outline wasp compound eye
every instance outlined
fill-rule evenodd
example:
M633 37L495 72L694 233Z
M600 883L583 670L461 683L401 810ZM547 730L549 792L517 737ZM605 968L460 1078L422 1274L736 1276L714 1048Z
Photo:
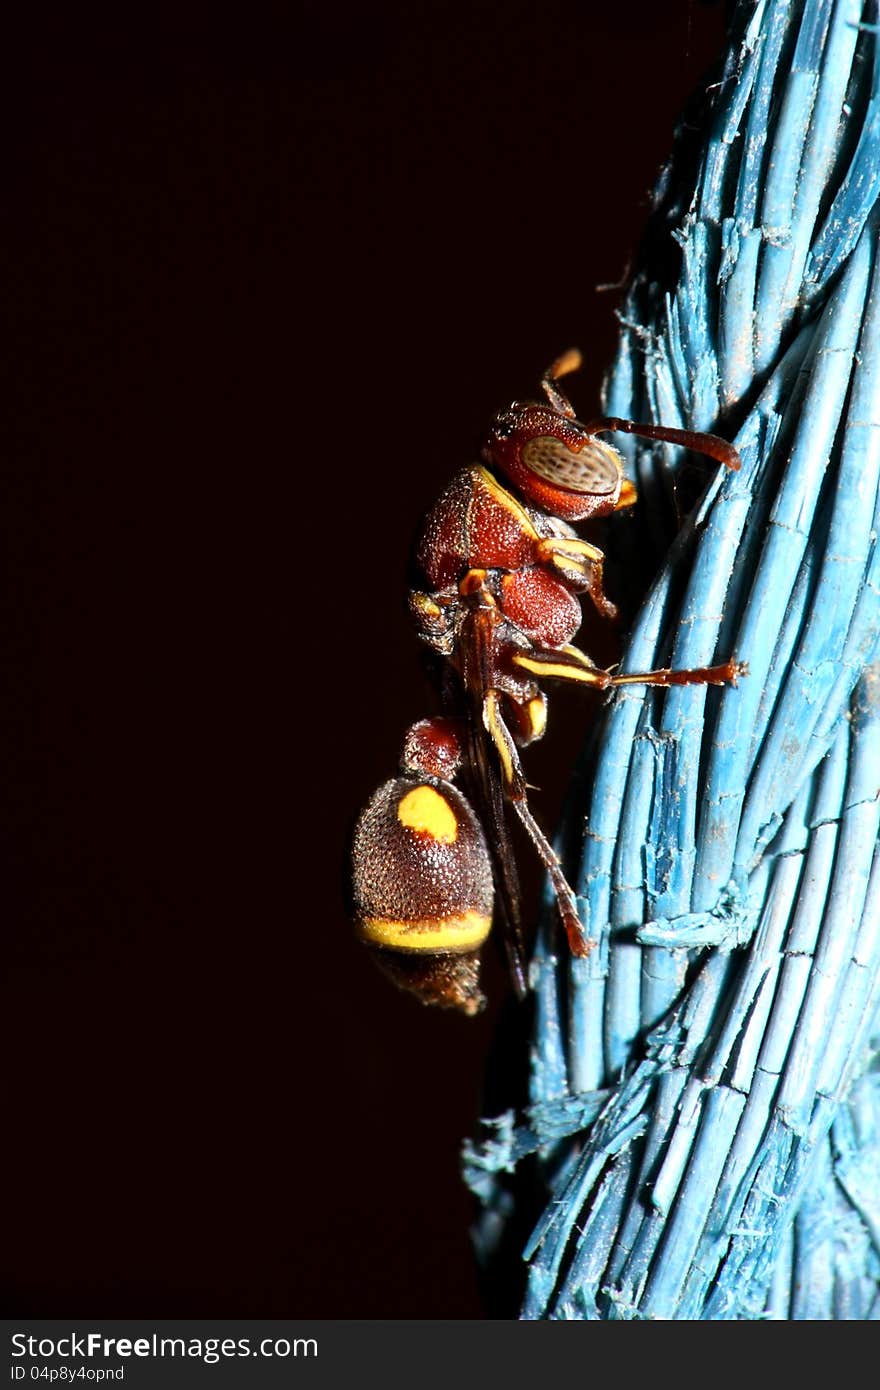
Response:
M353 847L353 882L358 934L375 951L380 966L401 986L423 1001L474 1014L485 1002L479 988L479 951L491 928L493 897L491 861L481 827L464 796L450 783L437 779L402 777L385 783L373 796L356 824Z
M616 451L597 440L588 437L576 453L562 440L550 435L541 435L526 441L521 450L522 463L533 474L554 486L594 497L610 497L620 487L621 471Z

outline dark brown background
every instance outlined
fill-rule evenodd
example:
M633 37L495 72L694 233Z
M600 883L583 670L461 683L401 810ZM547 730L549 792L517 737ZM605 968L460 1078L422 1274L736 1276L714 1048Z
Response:
M13 435L2 470L8 564L3 695L6 757L2 811L7 912L7 1064L14 1078L7 1118L6 1310L27 1315L478 1317L484 1313L468 1245L469 1204L457 1178L457 1147L479 1113L483 1066L506 981L492 965L493 1010L477 1023L426 1013L388 988L352 941L342 907L343 844L356 808L393 768L404 723L427 711L428 696L402 607L405 553L418 516L455 468L474 457L490 413L533 390L549 358L577 341L589 365L571 391L589 414L614 345L616 295L595 288L624 276L678 109L721 46L722 14L686 0L599 5L562 0L333 5L322 3L226 8L41 12L41 32L13 33L7 51L11 295L5 372L13 388ZM578 706L562 701L555 734L529 761L533 780L552 788L580 735ZM548 824L556 811L551 793L536 802Z

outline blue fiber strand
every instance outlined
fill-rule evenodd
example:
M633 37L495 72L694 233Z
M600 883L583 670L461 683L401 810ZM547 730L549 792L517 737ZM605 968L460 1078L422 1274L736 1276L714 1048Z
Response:
M772 365L783 333L797 304L786 304L784 298L794 260L805 260L812 223L798 220L798 193L802 158L810 130L810 119L818 85L815 72L794 70L790 76L768 166L761 211L763 237L765 241L755 299L755 367L760 373Z
M653 1269L641 1303L643 1316L668 1318L674 1314L705 1224L724 1158L742 1113L744 1097L720 1085L707 1093L698 1133L687 1172L676 1199L674 1213L666 1228L663 1245Z
M568 1076L562 1024L560 1017L559 987L556 960L551 956L543 956L538 960L533 959L530 969L530 979L535 999L535 1025L545 1043L535 1057L529 1080L529 1096L533 1103L551 1099L565 1093L568 1088Z
M684 1067L660 1071L656 1080L638 1173L638 1187L643 1190L655 1168L677 1108L686 1079ZM612 1241L608 1267L609 1284L612 1288L624 1290L622 1270L628 1268L631 1278L637 1269L647 1270L646 1248L654 1248L648 1231L642 1231L644 1213L640 1208L632 1207L624 1214ZM641 1232L641 1245L639 1251L635 1252L635 1243ZM657 1234L662 1224L658 1215L656 1222Z
M880 166L876 157L877 143L880 138L880 98L874 97L871 102L868 118L850 168L813 247L807 272L812 299L818 295L851 252L859 238L868 215L875 206L880 188Z
M683 987L688 965L687 952L653 949L649 947L642 950L640 982L640 1023L642 1030L652 1027L666 1014Z
M603 1046L605 1073L612 1078L618 1078L632 1054L641 1026L640 997L641 951L637 945L621 943L609 962L609 974L607 984L607 1008L605 1013Z
M813 110L810 137L804 148L797 191L797 216L799 231L781 301L787 312L797 311L812 238L823 194L839 149L840 114L845 101L849 75L858 34L857 23L862 0L848 0L835 6L823 64L821 51L810 55L810 68L818 68L820 78L819 89Z
M772 128L770 117L770 109L775 86L774 82L788 25L791 19L790 6L782 0L767 5L768 14L761 33L762 44L759 61L759 70L742 137L743 142L738 185L734 201L737 216L742 226L750 228L758 225L757 212L768 131Z
M568 1061L569 1083L574 1091L595 1090L601 1085L603 1077L602 1024L605 989L605 969L598 951L585 959L572 959L569 963L569 994L571 1002L568 1030Z

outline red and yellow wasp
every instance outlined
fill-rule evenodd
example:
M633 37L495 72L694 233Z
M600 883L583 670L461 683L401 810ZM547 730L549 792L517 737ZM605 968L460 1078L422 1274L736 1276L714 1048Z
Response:
M604 516L636 502L636 488L624 477L621 455L598 435L618 430L687 447L736 470L740 460L734 447L716 436L605 417L581 424L558 382L582 361L574 349L556 360L541 379L545 402L513 404L496 416L480 462L456 473L424 520L415 554L419 585L410 592L410 609L420 636L442 660L440 683L444 714L415 723L405 735L400 775L378 789L358 819L353 842L353 887L357 931L395 982L427 1002L476 1014L485 1003L479 984L480 950L490 931L495 895L500 900L514 982L520 994L525 991L524 946L509 815L518 817L549 875L570 950L576 957L588 954L594 944L583 935L574 895L552 848L531 813L519 750L542 736L547 721L543 680L574 682L602 690L626 684L671 685L734 683L747 667L733 660L711 667L615 674L599 667L571 642L582 622L580 595L587 595L603 619L614 619L618 612L603 590L603 552L578 536L569 523Z

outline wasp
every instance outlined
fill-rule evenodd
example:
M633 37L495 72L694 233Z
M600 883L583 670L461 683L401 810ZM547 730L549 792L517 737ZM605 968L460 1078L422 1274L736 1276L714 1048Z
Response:
M405 735L399 776L380 787L358 818L351 849L355 926L390 978L425 1002L476 1015L486 1004L479 980L481 949L490 932L495 898L500 904L514 985L520 997L525 993L525 952L510 818L518 819L547 871L571 954L583 958L596 944L584 936L574 894L555 853L530 811L520 750L544 735L546 723L545 681L571 682L604 691L624 685L733 684L748 668L734 659L716 666L619 674L599 667L571 642L582 622L581 597L586 595L602 619L616 620L617 608L604 591L602 551L576 534L572 524L632 506L638 497L616 449L598 436L615 430L680 445L736 470L741 466L736 448L717 436L605 416L581 423L559 382L582 364L576 349L553 362L542 378L543 402L515 402L495 417L480 462L459 470L425 517L414 551L416 581L408 603L418 633L437 659L443 713L416 722Z

